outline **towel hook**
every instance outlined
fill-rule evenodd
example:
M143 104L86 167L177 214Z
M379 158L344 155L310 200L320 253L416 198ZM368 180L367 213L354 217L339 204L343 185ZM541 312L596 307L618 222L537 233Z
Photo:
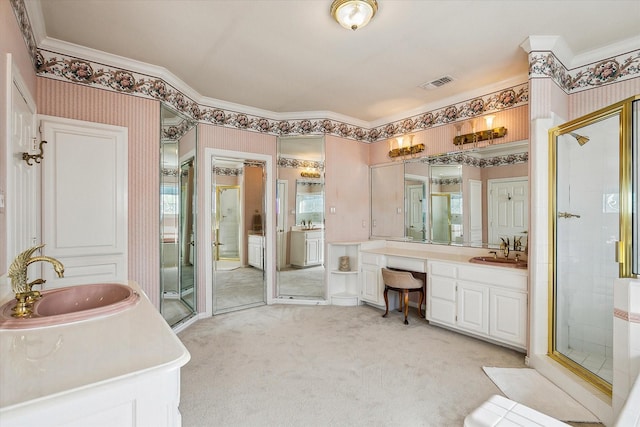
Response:
M26 161L29 166L33 165L30 160L34 160L36 163L40 163L43 158L44 158L43 153L44 155L43 148L43 144L45 144L48 142L44 140L40 142L39 147L40 153L38 154L32 155L26 152L22 152L22 159Z

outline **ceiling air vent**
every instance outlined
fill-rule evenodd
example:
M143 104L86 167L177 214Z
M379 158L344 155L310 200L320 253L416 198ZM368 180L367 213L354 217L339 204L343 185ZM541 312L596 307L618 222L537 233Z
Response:
M453 81L453 77L449 76L444 76L442 77L437 79L420 85L421 88L428 90L435 89L440 87Z

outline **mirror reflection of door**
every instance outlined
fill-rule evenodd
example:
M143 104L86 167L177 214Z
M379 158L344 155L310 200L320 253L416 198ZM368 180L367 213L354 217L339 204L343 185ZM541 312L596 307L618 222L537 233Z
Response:
M407 200L408 206L407 210L408 214L408 225L407 236L414 240L424 241L426 238L425 215L425 211L424 207L426 206L425 193L425 186L422 182L421 184L407 184L406 188L407 194Z
M267 261L264 256L265 250L265 233L264 220L266 189L265 162L246 158L211 157L212 166L211 175L212 203L211 222L212 246L213 315L261 305L266 303L265 268Z
M288 195L288 180L277 180L276 199L276 216L277 220L276 229L276 242L277 254L276 267L278 271L286 267L287 255L287 241L286 237L287 221L287 215L286 215Z
M195 160L193 157L182 162L180 176L180 208L181 216L179 241L181 242L180 247L180 271L179 292L182 301L187 304L191 310L195 310L195 294L194 283L195 273L194 269L195 261L195 215L196 211L195 200Z
M277 298L295 300L324 300L326 295L324 256L325 239L324 226L324 137L308 136L306 137L282 137L278 139L277 229L278 233L276 240L278 258L277 271Z
M501 238L508 239L513 244L514 237L518 238L522 238L521 242L525 242L528 231L528 177L517 177L515 178L493 179L488 181L488 224L489 244L494 245L500 245Z
M240 256L240 190L240 186L236 185L218 185L216 188L216 220L216 249L215 254L217 261L224 260L233 261L237 261L239 266Z
M196 178L196 162L197 128L194 122L162 104L161 111L161 139L160 220L160 247L161 259L160 263L161 313L169 325L175 325L195 315L197 299L196 288L196 231L195 226Z
M431 193L431 238L433 242L440 243L451 243L451 195L444 193Z

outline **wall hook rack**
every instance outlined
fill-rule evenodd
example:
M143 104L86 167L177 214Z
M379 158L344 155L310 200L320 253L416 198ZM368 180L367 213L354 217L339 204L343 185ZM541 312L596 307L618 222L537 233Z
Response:
M43 158L44 158L43 153L44 155L43 148L43 144L47 144L47 141L42 140L39 145L39 149L40 153L39 154L35 154L33 155L26 152L22 152L22 159L26 161L28 165L32 166L31 160L35 160L35 163L40 163Z

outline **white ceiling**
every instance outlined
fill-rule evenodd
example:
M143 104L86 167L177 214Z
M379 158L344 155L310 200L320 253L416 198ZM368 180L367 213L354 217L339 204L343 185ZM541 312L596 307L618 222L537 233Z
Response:
M429 106L440 107L485 87L506 82L512 84L526 82L528 69L527 53L519 46L531 35L561 36L569 50L562 60L570 68L587 64L605 47L625 49L629 46L640 47L640 1L608 0L587 1L567 0L497 0L491 1L379 0L379 12L368 26L354 32L342 28L329 15L331 0L27 0L31 11L40 4L42 15L32 20L36 37L57 39L165 68L203 96L279 113L319 111L336 113L374 124L399 118ZM454 77L454 82L435 90L423 90L419 85L446 75Z

